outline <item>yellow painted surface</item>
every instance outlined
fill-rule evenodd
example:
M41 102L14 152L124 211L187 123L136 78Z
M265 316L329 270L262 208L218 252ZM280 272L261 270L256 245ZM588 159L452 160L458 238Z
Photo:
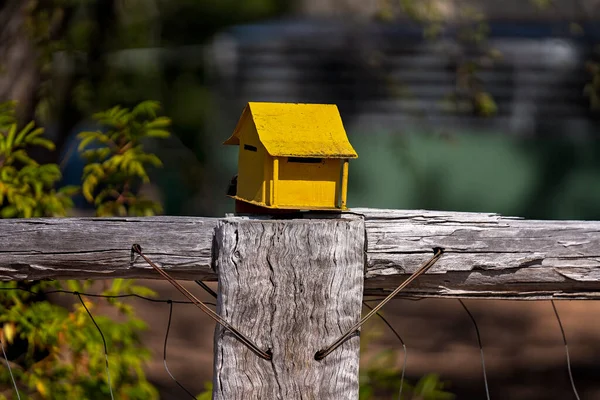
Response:
M264 202L263 189L264 175L263 162L264 158L268 156L258 137L251 121L243 126L243 133L240 142L240 147L238 159L238 165L237 196L246 199L258 202ZM257 148L256 152L244 149L244 145L250 145Z
M347 195L348 173L348 164L349 164L348 160L344 160L343 162L342 169L342 174L341 195L341 207L342 209L346 209L347 205Z
M274 206L280 206L279 199L279 160L277 157L273 157L272 180L272 192L271 196L272 202L270 203Z
M340 169L340 160L336 159L325 159L320 163L300 163L290 162L286 159L280 163L280 172L279 174L277 203L280 208L293 208L310 209L311 207L326 208L338 208L336 201L336 194L339 189Z
M237 199L265 207L285 209L346 209L348 169L348 158L356 158L357 154L349 143L336 105L264 103L249 103L245 109L233 135L224 144L239 145Z
M249 117L254 123L261 141L271 156L286 156L332 158L357 158L357 154L348 140L337 106L328 104L270 103L252 102L247 105L233 135L223 144L239 144L242 130L246 123L245 119Z
M274 187L272 178L273 174L273 159L267 155L264 161L264 179L265 195L261 204L265 206L274 206L273 197Z

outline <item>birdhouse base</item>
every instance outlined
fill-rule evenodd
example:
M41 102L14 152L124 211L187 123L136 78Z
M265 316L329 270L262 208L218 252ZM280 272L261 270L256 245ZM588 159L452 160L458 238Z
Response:
M300 212L300 210L288 209L276 209L272 208L264 207L236 199L235 202L235 214L267 214L271 215L276 214L278 215L283 214L295 214Z
M322 209L308 210L297 208L299 209L285 209L265 207L237 199L235 199L235 213L238 215L274 215L282 217L297 216L302 214L307 211L318 213L331 214L338 214L345 210L335 209Z

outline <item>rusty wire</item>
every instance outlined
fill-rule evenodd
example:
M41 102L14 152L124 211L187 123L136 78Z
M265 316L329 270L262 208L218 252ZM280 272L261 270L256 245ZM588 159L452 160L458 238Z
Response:
M6 365L8 369L9 374L18 400L21 400L20 394L10 365L10 361L8 359L5 349L3 339L5 338L1 337L3 338L0 338L0 343L4 359L5 359Z
M359 328L369 319L379 311L383 306L397 295L404 288L421 275L428 271L437 261L443 255L443 249L439 247L433 248L434 255L426 262L421 266L401 284L383 300L369 312L369 313L331 344L325 348L316 352L314 358L318 361L323 359L345 342L348 338L357 333Z
M558 312L555 304L553 300L551 300L551 304L558 323L559 325L562 336L565 349L567 364L568 374L575 398L578 400L580 399L578 392L576 388L573 376L571 366L570 356L565 332Z
M169 310L168 321L165 336L163 347L163 361L164 367L166 371L173 381L185 392L193 399L196 399L196 396L194 395L176 379L169 369L167 362L167 346L170 329L172 320L173 308L173 302L170 300L166 301L169 305Z
M470 318L474 326L476 333L480 353L482 368L485 387L486 396L487 400L490 400L490 396L488 383L485 364L484 354L483 349L480 332L476 321L473 315L462 300L463 299L457 299Z
M214 311L196 297L161 268L151 261L148 257L143 254L141 246L138 244L134 244L131 249L131 263L135 261L134 256L136 253L140 256L162 276L195 305L208 315L208 316L227 330L243 344L254 353L258 356L266 360L271 360L272 356L271 352L262 350L251 340L241 333Z
M388 327L393 333L400 342L403 348L404 357L403 358L403 364L401 373L399 390L398 395L398 400L402 400L402 394L405 374L407 363L407 358L408 356L406 344L400 335L397 331L387 320L380 312L376 312L376 314ZM363 305L370 310L374 309L365 301L363 301Z
M80 301L83 307L87 313L100 334L103 343L105 359L105 364L107 377L107 381L109 389L111 399L114 400L113 390L112 387L109 366L108 353L107 344L103 333L96 321L83 300L79 292L74 292Z
M194 282L200 286L202 288L211 296L216 299L218 297L216 292L215 292L207 285L202 281L200 280L195 280Z

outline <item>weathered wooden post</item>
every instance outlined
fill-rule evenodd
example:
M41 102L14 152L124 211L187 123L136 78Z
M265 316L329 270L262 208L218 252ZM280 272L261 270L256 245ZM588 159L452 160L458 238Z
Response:
M214 389L213 400L246 399L316 399L325 400L358 399L359 336L354 336L322 361L315 361L315 353L335 340L360 319L365 261L364 245L365 237L363 218L273 220L236 218L221 219L216 229L216 265L219 283L218 300L218 312L262 348L272 352L272 361L261 359L218 325L215 335Z

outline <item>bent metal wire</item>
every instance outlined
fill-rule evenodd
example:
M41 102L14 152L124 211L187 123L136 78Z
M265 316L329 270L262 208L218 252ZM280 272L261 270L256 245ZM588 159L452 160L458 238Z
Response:
M105 360L105 367L106 371L107 379L110 395L111 400L114 400L114 396L111 381L110 371L109 367L108 350L107 343L103 333L84 301L81 296L80 292L73 292L78 298L88 315L98 331L101 337L103 344Z
M444 251L440 246L433 249L434 255L399 286L376 306L364 317L357 323L330 345L324 349L317 351L315 355L315 360L320 361L326 357L346 341L351 336L356 333L363 324L374 315L388 302L413 281L432 267L442 255Z
M136 252L140 256L179 291L195 305L208 315L211 318L222 326L227 330L243 344L258 356L266 360L272 360L272 355L270 350L266 351L260 349L257 345L236 329L214 311L196 297L161 268L151 261L148 257L143 254L141 246L138 244L133 244L131 251L131 263L135 262L135 256Z
M190 301L165 299L157 299L131 293L116 295L112 295L89 293L65 290L34 291L21 287L0 287L0 292L15 290L29 293L35 296L39 295L60 294L70 294L79 297L83 296L87 297L108 299L123 298L136 298L155 303L165 303L170 305L171 312L174 304L180 304L185 305L194 303ZM175 383L195 399L196 397L178 381L168 369L166 347L170 328L171 318L169 318L166 331L163 352L163 362L168 374ZM12 373L11 365L4 350L3 335L0 329L0 348L2 346L4 361L9 371L17 399L21 399L17 384ZM102 337L105 337L100 328L95 321L84 301L83 306L86 310L93 323L100 332ZM104 349L105 358L108 358L107 348ZM209 305L216 306L214 303L204 302ZM172 317L170 312L169 317ZM112 393L112 387L110 389Z
M406 344L400 335L397 331L389 322L383 315L378 312L376 314L388 327L398 339L402 345L404 354L400 380L399 390L397 399L402 400L402 394L407 363L407 358L408 356ZM365 301L363 301L363 305L370 310L374 309Z
M486 400L490 400L490 395L485 363L485 361L483 349L481 337L478 325L473 315L470 311L465 304L462 299L457 299L470 318L474 326L477 338L478 345L479 347L482 367L486 396Z

